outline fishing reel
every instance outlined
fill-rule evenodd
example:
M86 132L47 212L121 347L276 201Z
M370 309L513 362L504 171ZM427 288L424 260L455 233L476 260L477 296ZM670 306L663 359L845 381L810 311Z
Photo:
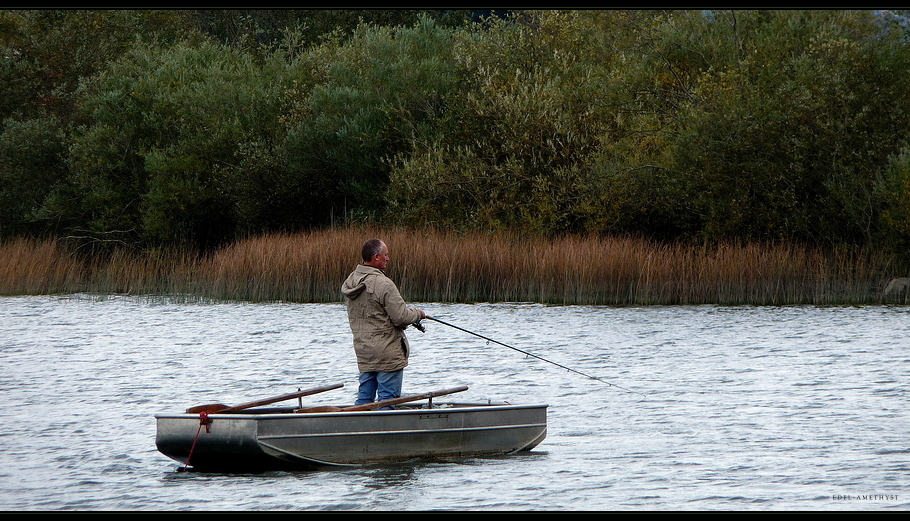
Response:
M413 323L412 326L416 329L422 333L426 332L425 328L422 324L421 321L417 320L419 321Z

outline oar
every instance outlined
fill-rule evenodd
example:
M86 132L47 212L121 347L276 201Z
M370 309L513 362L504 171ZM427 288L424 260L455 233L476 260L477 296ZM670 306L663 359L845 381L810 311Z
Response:
M327 406L321 406L298 409L294 411L300 413L323 412L339 412L366 411L387 406L394 405L451 394L468 390L467 385L450 389L411 395L368 403L360 405L341 407Z
M334 384L332 385L324 386L268 398L233 406L229 406L222 404L210 404L197 406L187 409L186 413L198 413L203 412L216 413L233 412L255 407L320 393L331 390L341 388L345 384Z

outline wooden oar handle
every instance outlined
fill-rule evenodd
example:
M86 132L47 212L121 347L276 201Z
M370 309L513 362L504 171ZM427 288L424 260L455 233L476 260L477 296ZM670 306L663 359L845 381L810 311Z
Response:
M467 390L468 386L462 386L457 388L412 395L390 399L359 405L343 407L339 410L346 412L351 411L365 411L388 406L424 399L451 394Z
M344 384L335 384L291 393L269 398L263 399L234 406L228 406L221 404L213 404L197 406L187 409L186 413L191 413L208 412L212 413L233 412L255 407L319 393L339 388L344 386Z
M192 414L203 412L215 412L222 411L230 406L223 404L207 404L205 405L195 406L187 409L185 413L194 413Z

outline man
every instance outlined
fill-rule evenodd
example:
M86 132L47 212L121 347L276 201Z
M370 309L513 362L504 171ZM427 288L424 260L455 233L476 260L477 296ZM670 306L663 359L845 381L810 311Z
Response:
M347 300L348 319L354 338L354 347L360 373L357 405L383 400L400 397L404 367L408 365L409 345L403 329L426 318L426 313L418 307L407 307L396 285L383 273L390 259L388 247L380 239L370 239L363 245L361 253L363 264L357 266L342 285L342 293Z

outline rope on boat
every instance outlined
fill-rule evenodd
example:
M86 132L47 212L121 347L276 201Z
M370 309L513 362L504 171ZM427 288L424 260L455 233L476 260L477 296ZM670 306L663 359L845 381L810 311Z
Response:
M186 471L190 465L190 462L203 426L205 425L206 433L210 433L210 425L212 424L213 420L209 418L209 411L203 411L199 413L200 419L200 423L192 445L188 455L184 466L181 470Z

